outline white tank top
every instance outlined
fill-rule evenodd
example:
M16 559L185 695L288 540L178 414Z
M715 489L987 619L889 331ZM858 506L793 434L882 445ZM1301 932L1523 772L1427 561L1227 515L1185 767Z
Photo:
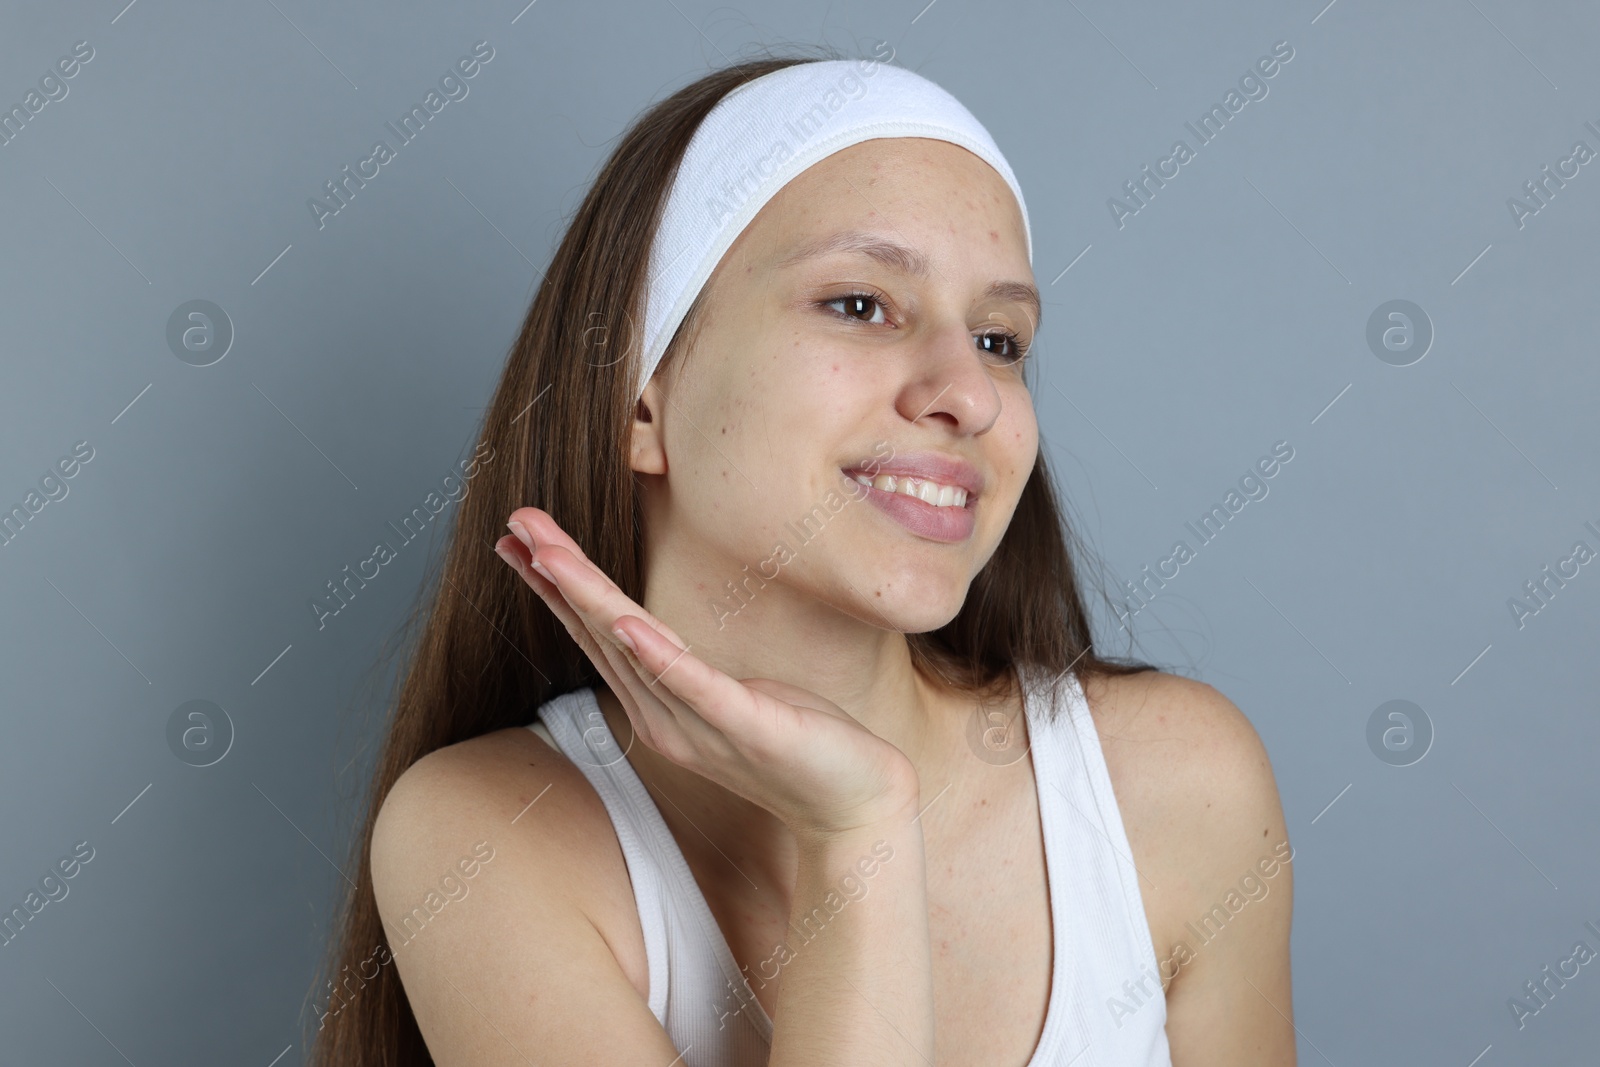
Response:
M1053 723L1046 721L1039 689L1044 673L1025 668L1021 675L1030 688L1026 717L1040 810L1052 919L1053 957L1050 992L1042 1035L1026 1067L1172 1067L1165 1031L1166 1005L1136 871L1093 721L1076 673L1061 687L1067 701ZM610 732L591 688L582 688L545 703L530 726L581 769L599 795L614 825L637 903L648 964L648 1006L668 1034L686 1067L746 1067L767 1062L773 1022L755 997L658 808Z

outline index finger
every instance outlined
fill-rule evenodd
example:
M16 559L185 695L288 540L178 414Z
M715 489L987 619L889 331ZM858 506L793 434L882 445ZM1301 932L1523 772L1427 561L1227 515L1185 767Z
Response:
M564 549L626 602L632 612L682 649L688 644L672 629L626 595L609 575L590 560L580 547L546 511L532 507L518 508L510 517L510 522L520 523L533 538L534 544L530 545L519 535L518 540L531 555L536 546L557 545Z
M640 676L654 676L648 681L651 686L664 686L674 699L661 701L676 714L681 714L675 705L682 705L712 728L726 735L749 738L749 727L760 718L753 713L765 705L767 694L754 690L692 654L690 647L676 647L659 640L656 635L642 635L624 626L623 622L640 621L637 616L622 615L617 621L617 628L627 634L636 647L627 654L644 669Z
M514 511L509 518L508 527L531 553L536 546L559 545L577 558L592 572L607 581L611 581L610 577L591 561L585 552L547 512L533 507L524 507ZM521 524L533 539L534 544L528 544L525 538L518 534L513 524Z

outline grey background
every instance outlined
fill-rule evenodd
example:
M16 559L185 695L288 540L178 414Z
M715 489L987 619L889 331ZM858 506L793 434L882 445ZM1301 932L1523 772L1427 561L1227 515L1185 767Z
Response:
M1114 582L1152 564L1279 439L1296 455L1134 622L1141 654L1214 684L1246 711L1271 752L1296 853L1294 975L1300 1063L1505 1065L1593 1062L1600 1040L1600 962L1590 964L1519 1032L1506 1001L1600 922L1596 632L1600 563L1590 563L1520 629L1506 601L1600 522L1595 418L1600 162L1591 162L1520 229L1506 203L1581 140L1600 150L1600 11L1578 2L1112 4L1012 2L532 4L111 3L5 6L0 41L0 102L9 107L81 39L95 56L1 153L0 507L16 503L81 439L96 455L0 554L0 638L6 742L0 749L0 903L8 910L80 839L96 856L0 955L0 1061L21 1064L294 1064L349 831L339 797L361 783L373 732L352 710L380 649L416 595L432 540L416 541L320 633L307 603L471 453L476 424L563 221L619 131L651 100L758 45L826 42L857 56L886 39L897 60L948 87L989 126L1027 191L1047 312L1035 401L1064 492ZM306 205L482 38L495 58L321 231ZM1120 230L1106 203L1283 39L1295 57ZM218 303L237 332L226 358L206 368L179 361L165 342L169 315L195 298ZM168 750L167 719L194 698L226 708L237 735L222 761L196 769ZM1395 368L1367 347L1367 318L1393 298L1420 304L1437 332L1425 359ZM1420 763L1388 766L1366 744L1368 716L1393 698L1422 706L1437 735Z

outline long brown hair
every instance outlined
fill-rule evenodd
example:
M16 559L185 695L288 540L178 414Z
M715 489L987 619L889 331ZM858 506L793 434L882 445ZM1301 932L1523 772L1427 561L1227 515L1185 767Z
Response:
M401 773L431 751L499 729L527 724L544 701L603 680L557 619L491 549L512 510L531 505L549 512L631 599L643 602L642 506L628 459L640 346L636 334L656 220L686 146L702 119L725 94L749 80L814 56L789 56L747 60L707 74L651 107L622 135L570 222L532 302L483 421L469 491L462 498L442 554L400 636L422 629L404 667L364 805L362 830L351 848L355 874L316 993L350 996L336 1011L320 1012L309 1061L319 1067L414 1067L433 1064L393 966L365 970L386 938L371 885L370 848L375 815ZM974 580L958 616L935 632L906 635L916 668L962 690L983 695L1018 684L1017 666L1035 664L1058 682L1068 672L1122 674L1154 668L1140 662L1097 655L1073 560L1082 547L1064 522L1042 448L997 552ZM692 341L697 318L691 311L661 366Z

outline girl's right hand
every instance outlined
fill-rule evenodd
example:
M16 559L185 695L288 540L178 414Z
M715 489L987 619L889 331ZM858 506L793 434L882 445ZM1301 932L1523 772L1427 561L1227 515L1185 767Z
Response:
M510 518L528 534L502 537L494 548L544 600L599 671L626 712L639 739L653 751L770 811L799 837L826 838L886 820L902 818L917 808L921 790L915 766L898 748L868 730L831 701L802 688L769 678L735 680L694 656L674 632L622 593L545 511L521 507ZM615 629L625 633L637 649L636 653L614 635Z

